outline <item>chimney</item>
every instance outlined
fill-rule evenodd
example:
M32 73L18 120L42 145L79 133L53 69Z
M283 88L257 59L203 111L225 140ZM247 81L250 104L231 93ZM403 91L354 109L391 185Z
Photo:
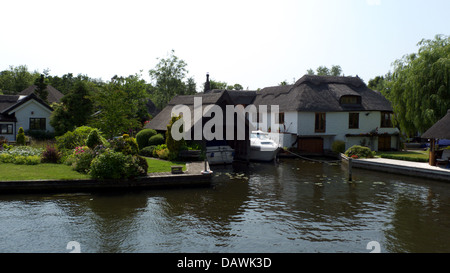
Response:
M207 73L206 76L206 81L204 89L204 93L205 93L209 92L211 88L210 88L209 73Z

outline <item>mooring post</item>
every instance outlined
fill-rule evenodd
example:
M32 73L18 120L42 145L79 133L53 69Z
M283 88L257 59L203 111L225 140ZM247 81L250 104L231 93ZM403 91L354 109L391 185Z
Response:
M348 158L348 180L351 181L352 181L352 158Z

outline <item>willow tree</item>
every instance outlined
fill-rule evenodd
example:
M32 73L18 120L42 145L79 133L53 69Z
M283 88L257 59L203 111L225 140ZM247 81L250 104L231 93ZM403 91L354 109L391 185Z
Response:
M395 115L395 121L402 131L410 136L417 132L424 132L447 113L450 108L450 37L446 36L438 35L432 40L423 40L418 43L419 49L417 53L406 55L401 59L397 60L393 63L394 70L391 78L387 85L387 89L381 92L391 101Z

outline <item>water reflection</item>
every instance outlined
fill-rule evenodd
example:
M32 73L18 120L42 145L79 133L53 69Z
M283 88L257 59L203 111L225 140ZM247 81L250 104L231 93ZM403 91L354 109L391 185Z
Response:
M338 164L322 164L299 160L284 159L280 164L253 163L248 166L214 166L215 175L212 188L205 188L128 192L123 193L12 195L0 196L0 252L66 252L65 247L68 241L80 241L82 252L347 252L368 252L365 247L369 241L379 241L382 252L450 252L450 190L447 183L354 169L352 182L348 182L345 167Z

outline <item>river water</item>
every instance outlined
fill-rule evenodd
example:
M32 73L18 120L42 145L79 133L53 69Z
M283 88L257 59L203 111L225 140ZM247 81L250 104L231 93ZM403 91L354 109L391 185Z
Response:
M0 253L66 253L69 241L77 241L80 252L95 253L167 253L202 252L236 253L249 252L302 253L321 252L368 253L367 244L372 241L378 242L380 252L450 252L450 184L404 176L354 169L352 182L347 181L346 167L339 164L320 163L294 159L283 159L278 163L252 163L248 166L214 166L213 186L204 188L158 190L106 193L0 195Z

